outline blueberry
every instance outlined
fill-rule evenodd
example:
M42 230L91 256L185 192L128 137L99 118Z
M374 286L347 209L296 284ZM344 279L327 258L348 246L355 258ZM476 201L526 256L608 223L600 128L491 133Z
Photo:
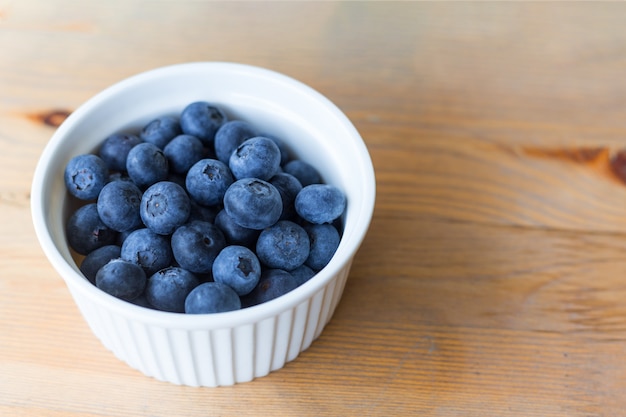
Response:
M143 268L148 276L170 265L172 261L172 251L170 245L169 239L163 235L159 235L147 228L141 228L130 233L124 241L121 248L121 258L139 265Z
M107 181L108 177L108 169L105 162L99 156L91 154L82 154L71 158L65 168L64 175L64 179L66 187L69 193L75 197L82 200L92 200L96 198Z
M99 155L106 164L109 170L122 172L126 170L126 162L128 154L132 148L142 142L138 136L128 133L114 133L105 139L99 149Z
M186 189L186 183L185 185L186 178L186 174L178 174L172 172L171 171L166 180L167 181L175 183L182 187L184 189Z
M119 258L121 253L121 247L117 245L106 245L91 252L83 259L80 265L80 270L83 274L91 283L95 284L96 275L99 269L110 261L110 260Z
M202 142L194 136L182 134L177 136L168 143L164 148L164 153L168 160L169 168L173 173L182 174L186 174L189 169L197 162L204 158L204 148Z
M315 276L316 272L310 268L305 264L304 264L288 272L294 277L296 281L298 286L302 285L314 276Z
M185 190L179 185L173 182L167 181L161 181L150 186L144 193L141 200L140 209L141 218L146 226L155 233L162 235L167 235L171 234L180 226L186 222L189 216L191 207L189 197Z
M282 200L279 192L273 185L265 181L254 178L245 178L234 182L225 193L223 201L224 207L226 211L236 224L251 229L261 230L274 224L279 219L282 212Z
M219 253L214 262L212 269L214 281L223 283L234 289L236 293L240 296L247 294L256 286L259 280L261 272L261 265L255 253L247 247L235 245L231 245L226 247Z
M219 205L206 206L198 204L194 199L190 199L191 207L190 214L187 222L198 220L213 223L215 222L217 215L222 209Z
M339 246L340 240L340 236L338 230L332 224L315 224L305 226L305 229L309 237L310 243L310 252L305 264L317 272L327 265Z
M214 146L217 158L217 159L226 164L229 162L231 154L247 139L257 136L257 131L250 123L240 120L232 120L223 124L215 134Z
M118 233L117 237L115 241L115 244L121 247L126 239L130 234L136 230L143 228L146 226L142 223L139 227L126 231Z
M130 177L140 189L144 189L153 184L167 179L169 171L168 161L162 150L152 143L144 142L137 145L131 149L128 155L126 167Z
M118 298L129 301L138 297L143 293L146 283L146 275L143 269L139 266L131 262L120 259L115 259L110 261L99 270L96 275L96 286L105 292Z
M142 193L139 189L133 182L121 180L116 180L105 185L98 196L97 205L99 216L106 225L115 231L122 232L135 229L141 225L141 219L139 211Z
M153 308L149 303L147 299L144 290L144 292L137 297L131 300L127 300L131 303L138 306L146 308L153 309Z
M258 136L246 140L231 154L228 165L233 175L236 179L249 178L257 178L263 180L268 180L277 173L280 167L281 155L280 150L274 141L268 138Z
M143 127L140 133L140 138L144 141L153 144L162 150L173 138L183 133L182 132L178 119L172 116L162 116L153 120Z
M250 248L254 246L261 230L252 229L243 227L234 222L233 220L224 209L220 210L215 218L215 224L223 233L228 244L245 246Z
M191 167L186 177L186 187L189 194L194 200L200 204L209 206L221 203L225 193L228 188L234 181L231 171L226 165L218 160L212 159L204 159L199 161Z
M296 279L289 272L279 269L265 269L262 273L258 284L250 293L242 297L242 306L249 307L270 301L279 297L295 289L298 285Z
M320 173L313 166L306 162L300 159L295 159L290 161L283 165L283 171L292 175L296 177L300 182L303 187L313 184L317 184L322 183L322 179Z
M227 117L223 110L215 105L204 101L198 101L187 105L182 111L180 117L180 123L183 133L198 137L202 141L205 146L212 146L214 142L214 138L217 131L223 124L227 122Z
M297 195L294 204L296 212L305 220L313 224L331 223L342 215L346 207L346 196L336 187L329 184L313 184L304 187Z
M309 237L303 227L290 221L282 220L272 226L263 230L260 234L256 244L256 252L258 257L263 264L271 268L287 270L291 270L303 264L309 255L310 249L310 244Z
M297 178L290 174L282 172L277 174L268 181L277 188L281 196L283 208L280 218L282 220L293 220L296 214L294 206L295 198L302 188L302 186Z
M109 171L108 180L107 178L107 183L115 181L124 181L133 182L132 180L125 171Z
M171 312L184 313L185 309L185 299L192 290L200 284L198 278L190 272L179 267L167 267L153 274L148 280L145 291L146 297L149 304L153 307L159 310Z
M240 298L232 288L224 284L216 282L208 282L199 285L190 292L185 301L185 313L190 314L204 314L225 312L237 310L241 309L241 303Z
M82 255L86 255L98 248L115 243L117 236L117 232L111 229L103 223L99 216L96 203L89 203L77 209L69 218L66 224L66 233L69 245L73 250Z
M210 223L199 221L193 221L178 228L171 237L171 246L174 258L182 268L186 269L194 273L207 273L211 272L214 260L222 249L227 245L223 234L217 227Z
M258 136L263 136L272 139L276 144L280 150L281 154L281 160L280 165L282 166L287 163L290 159L290 154L289 149L285 143L284 141L273 135L262 133L264 134L262 134Z

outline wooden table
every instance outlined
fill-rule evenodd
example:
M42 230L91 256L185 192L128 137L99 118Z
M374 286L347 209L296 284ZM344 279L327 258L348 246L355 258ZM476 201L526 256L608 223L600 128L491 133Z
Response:
M626 147L626 9L624 3L220 3L196 1L138 1L0 0L0 415L5 416L545 416L624 416L626 411L626 165L621 149ZM35 164L47 141L62 118L99 90L127 76L161 65L200 60L235 61L267 67L297 78L325 94L348 114L368 145L376 169L378 189L374 220L354 264L341 304L321 337L301 356L281 370L249 383L217 389L182 388L145 377L114 358L94 337L78 313L65 286L42 253L34 234L29 211L29 189Z

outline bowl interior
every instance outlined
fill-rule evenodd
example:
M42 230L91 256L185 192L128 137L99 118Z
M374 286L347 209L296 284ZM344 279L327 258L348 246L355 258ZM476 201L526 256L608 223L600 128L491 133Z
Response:
M373 211L375 191L374 172L368 152L356 129L339 109L319 93L295 80L269 70L239 64L223 63L190 63L161 68L131 77L116 84L93 97L71 114L57 130L43 152L33 180L32 201L33 219L41 245L51 262L69 286L116 308L127 309L135 314L173 314L144 309L113 298L99 291L83 278L68 248L64 226L69 210L70 201L64 188L63 171L66 164L75 155L94 151L106 136L118 131L137 131L152 119L165 114L178 115L185 106L194 101L209 101L223 108L230 119L247 120L264 132L272 134L284 141L294 156L304 159L319 170L325 182L336 185L346 193L348 203L345 215L342 241L333 259L314 279L280 299L241 311L223 314L222 320L230 316L251 314L247 310L258 310L252 314L271 313L275 309L285 308L281 304L297 302L318 288L353 257L367 230Z

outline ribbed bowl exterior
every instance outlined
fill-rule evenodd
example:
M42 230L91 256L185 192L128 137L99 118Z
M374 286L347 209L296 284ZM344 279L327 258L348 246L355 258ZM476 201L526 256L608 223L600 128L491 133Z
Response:
M70 291L83 316L93 332L107 349L112 351L115 356L146 375L158 380L180 385L211 387L224 386L247 382L281 368L309 347L320 335L332 316L341 298L350 268L351 261L321 289L293 308L255 322L233 327L191 330L169 326L163 327L138 321L89 301L78 292Z

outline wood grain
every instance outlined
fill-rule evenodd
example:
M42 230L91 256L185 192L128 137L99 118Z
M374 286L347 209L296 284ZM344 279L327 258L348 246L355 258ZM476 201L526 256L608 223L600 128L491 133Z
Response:
M626 195L623 152L626 148L625 5L621 3L506 3L484 2L403 3L387 2L264 2L138 1L0 0L0 286L0 415L5 416L351 416L554 416L597 417L626 415ZM45 143L64 116L101 89L125 77L156 66L199 60L237 61L268 67L302 80L329 97L350 117L368 145L377 173L377 204L370 230L357 256L341 303L323 335L294 362L264 378L234 387L198 389L157 382L130 369L99 344L79 315L65 287L40 250L30 221L29 194L32 172Z

